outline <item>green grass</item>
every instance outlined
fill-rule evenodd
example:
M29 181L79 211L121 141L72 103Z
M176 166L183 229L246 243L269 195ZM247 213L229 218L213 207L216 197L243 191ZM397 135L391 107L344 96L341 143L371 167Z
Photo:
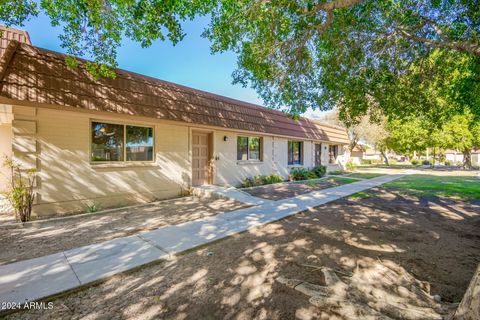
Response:
M419 197L445 197L461 199L480 199L480 179L472 176L444 176L422 175L410 175L383 185L382 187L393 189L401 194ZM376 192L360 192L351 196L354 198L363 198L375 196Z
M361 191L351 195L349 198L356 199L363 199L372 197L376 196L371 192L365 191Z
M354 182L358 182L358 180L341 177L330 177L326 179L319 181L314 180L312 181L299 181L299 183L301 183L311 187L315 187L316 186L323 181L326 182L335 182L341 185L346 184L352 183Z
M355 182L358 182L358 180L354 179L350 179L347 177L330 177L332 178L328 178L327 181L332 182L334 182L342 184L347 184Z
M338 170L336 171L334 171L328 172L328 175L344 175L348 173L349 172Z
M349 174L348 177L356 178L369 179L373 178L384 175L382 174L377 173L363 172L354 172L356 173Z

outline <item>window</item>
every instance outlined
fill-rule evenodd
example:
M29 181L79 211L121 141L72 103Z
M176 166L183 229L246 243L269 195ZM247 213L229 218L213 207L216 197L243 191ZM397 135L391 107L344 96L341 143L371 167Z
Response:
M336 160L338 155L338 145L329 145L329 163L335 163Z
M246 137L238 136L237 139L237 160L242 161L251 160L262 161L261 150L261 144L262 139L259 137Z
M100 161L108 162L131 161L153 161L153 128L149 127L144 127L98 122L91 122L92 139L91 154L91 161L97 162Z
M153 161L153 128L147 127L126 126L126 157L127 161Z
M288 141L288 165L299 165L303 164L303 142L299 141Z

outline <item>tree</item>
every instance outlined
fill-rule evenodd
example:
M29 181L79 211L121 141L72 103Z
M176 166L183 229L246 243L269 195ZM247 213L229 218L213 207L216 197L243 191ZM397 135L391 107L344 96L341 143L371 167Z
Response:
M445 148L449 148L461 151L463 154L463 162L465 168L472 168L471 157L471 150L474 148L480 148L480 124L474 120L474 117L469 111L464 114L459 114L455 115L447 122L442 126L442 143Z
M2 0L0 4L0 21L8 26L14 25L22 26L24 22L33 17L37 16L40 11L49 17L53 26L63 26L63 32L60 38L62 47L66 49L69 55L82 57L89 56L95 61L86 63L86 67L94 77L105 76L114 77L115 75L111 68L116 66L116 53L123 36L139 43L144 47L148 47L156 40L168 40L175 44L182 40L184 36L181 23L198 15L204 15L213 8L214 0L174 0L170 1L152 0L125 1L121 0L42 0L38 3L32 0ZM67 63L72 67L78 65L74 59L68 59Z
M0 20L8 25L18 25L42 11L49 17L54 25L61 25L65 28L60 40L68 53L77 56L91 55L95 63L87 63L86 67L93 75L115 76L108 67L115 66L116 51L124 36L147 46L157 39L177 42L184 38L181 23L198 15L211 14L211 23L205 34L212 42L212 51L217 52L232 50L238 54L238 70L233 74L234 82L252 85L264 99L268 106L282 108L296 115L310 108L331 108L337 104L341 105L341 115L357 116L366 113L372 100L379 101L389 95L397 77L403 74L412 62L427 55L434 49L480 57L480 13L478 0L335 0L301 1L279 0L271 1L249 0L195 0L149 1L95 0L86 2L82 0L41 0L39 4L31 0L9 0L0 3ZM69 65L74 66L76 61L68 59ZM381 108L387 108L386 103L381 103Z
M400 154L406 154L410 155L416 152L424 151L428 147L432 145L429 142L429 132L423 125L422 121L418 118L411 117L402 121L400 120L392 120L387 124L387 128L389 135L386 141L386 145L391 149Z
M386 127L387 123L387 119L378 108L371 108L368 113L360 118L350 119L340 118L339 111L336 107L320 120L347 127L347 129L350 142L349 145L349 150L351 154L355 147L361 143L366 144L373 147L380 152L386 164L388 165L387 148L388 146L386 142L388 138L389 134Z
M213 42L213 51L234 50L238 55L238 69L234 74L234 81L246 85L250 82L269 105L280 107L288 106L291 113L300 113L309 108L330 108L340 103L341 115L360 115L366 112L372 99L379 101L390 94L396 79L416 60L426 56L436 47L446 51L462 52L471 56L480 56L478 37L480 30L478 1L450 1L412 0L362 1L346 0L311 2L298 2L286 0L270 1L224 0L214 12L211 25L206 34ZM381 108L388 107L382 102Z

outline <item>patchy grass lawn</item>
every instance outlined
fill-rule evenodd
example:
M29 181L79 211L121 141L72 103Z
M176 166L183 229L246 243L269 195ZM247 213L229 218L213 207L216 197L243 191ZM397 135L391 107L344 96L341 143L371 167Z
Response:
M253 196L261 198L275 201L289 198L315 191L351 183L359 181L355 179L350 179L347 177L328 177L320 180L310 180L290 182L280 183L262 186L246 189L242 189L243 191L248 193Z
M374 178L377 177L384 175L384 174L379 173L363 172L355 172L353 173L348 175L347 177L355 178L368 179Z
M342 199L284 219L176 256L171 259L115 276L103 283L54 299L52 310L32 310L9 315L11 319L270 319L380 319L382 316L365 314L361 306L370 306L383 316L395 319L438 319L445 315L440 308L415 297L410 290L410 276L431 284L431 294L438 294L447 302L459 302L480 260L478 249L480 245L480 204L468 201L449 198L407 198L395 192L392 187L378 190L378 196L362 199ZM294 278L321 286L325 281L318 267L327 267L341 271L338 275L342 280L359 284L344 296L344 301L335 307L318 307L310 304L307 296L278 282L278 277ZM384 307L386 303L401 303L404 313L401 317ZM352 294L364 294L365 300L356 300ZM427 309L437 314L427 317L422 313ZM387 266L395 273L385 272L383 266Z
M416 174L414 175L410 175L383 185L382 188L388 188L392 191L405 196L424 197L437 197L478 200L480 199L480 179L474 176L446 176L436 175ZM352 195L353 198L362 198L379 196L375 190L369 190Z

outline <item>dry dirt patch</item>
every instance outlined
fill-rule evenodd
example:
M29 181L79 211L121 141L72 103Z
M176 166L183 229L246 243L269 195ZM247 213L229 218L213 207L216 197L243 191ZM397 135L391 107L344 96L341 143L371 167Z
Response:
M269 224L244 233L133 272L116 276L100 285L54 300L55 309L44 311L32 311L14 314L10 318L35 319L243 319L363 319L369 318L355 304L345 304L338 307L317 307L309 303L309 297L276 281L279 277L294 278L321 285L325 280L319 270L304 265L325 267L354 275L347 283L355 282L368 299L360 304L370 303L376 308L388 299L412 308L426 307L422 301L407 300L409 291L396 285L395 277L389 282L383 282L378 262L401 275L409 275L431 284L431 294L439 294L447 302L459 302L480 259L478 255L480 244L480 204L457 200L405 198L386 189L379 188L380 196L376 198L339 200L275 223Z
M229 200L190 197L163 201L153 204L126 209L120 209L104 214L90 215L80 218L72 218L56 221L41 221L38 226L22 227L14 229L0 229L0 265L50 254L73 248L131 235L141 232L155 229L169 225L178 224L215 215L221 212L236 210L247 206L241 203Z
M344 178L328 178L321 180L317 180L297 182L291 182L279 183L268 185L245 189L242 190L253 196L274 201L281 200L293 197L311 192L334 187L348 183L359 181L359 180Z

